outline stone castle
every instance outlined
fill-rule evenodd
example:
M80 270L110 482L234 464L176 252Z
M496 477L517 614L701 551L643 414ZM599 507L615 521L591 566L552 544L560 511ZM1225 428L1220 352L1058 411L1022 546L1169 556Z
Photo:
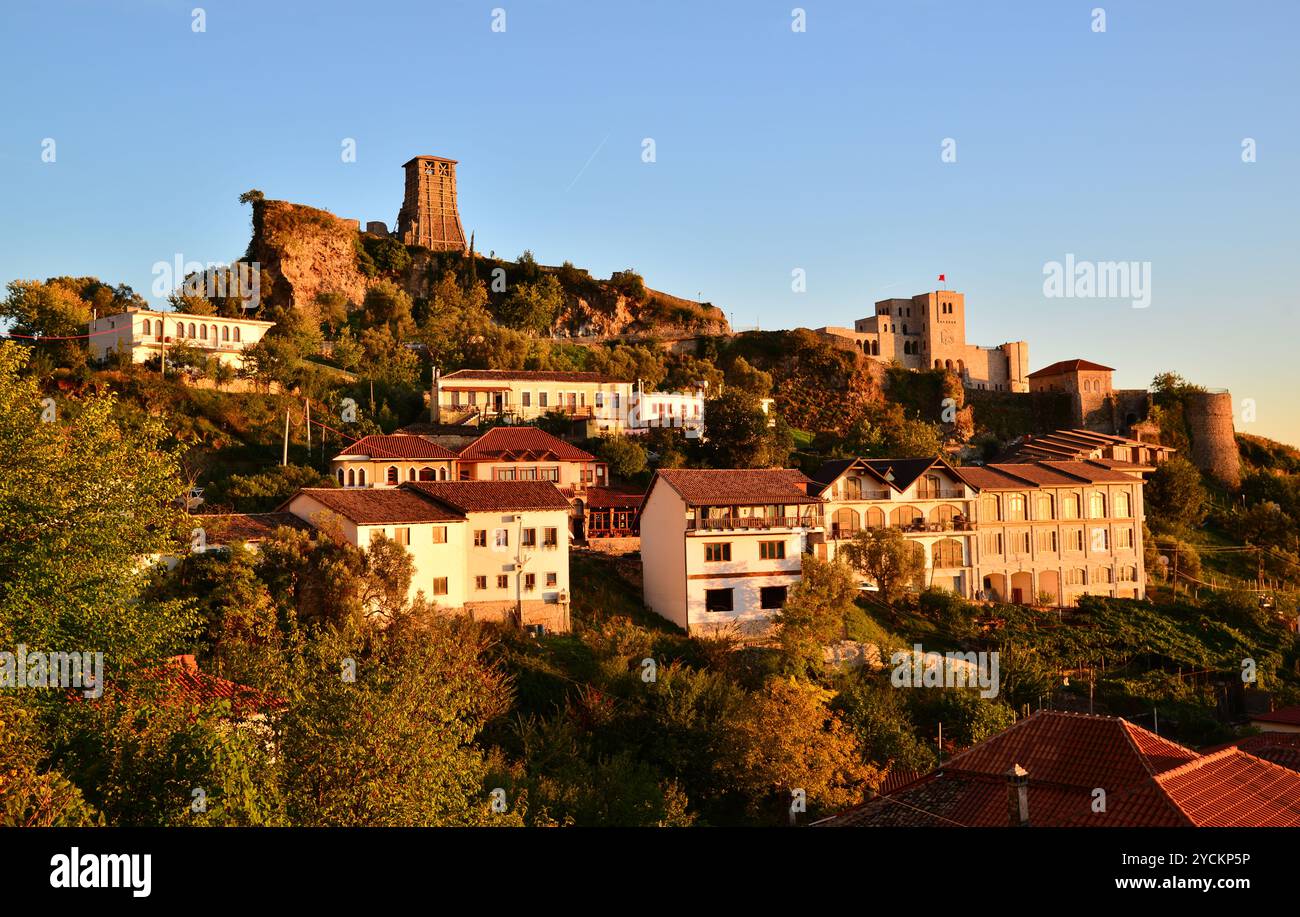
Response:
M391 235L407 245L420 246L435 251L464 251L468 246L458 209L455 160L422 154L404 163L405 176L404 197L398 216L396 229ZM385 236L390 235L387 225L379 220L366 223L366 233Z
M989 348L966 342L964 293L940 290L905 298L884 299L875 303L875 314L856 321L853 329L823 326L818 331L876 360L896 363L910 369L946 369L955 372L967 388L1011 392L1029 392L1028 343L1024 341L1008 342Z

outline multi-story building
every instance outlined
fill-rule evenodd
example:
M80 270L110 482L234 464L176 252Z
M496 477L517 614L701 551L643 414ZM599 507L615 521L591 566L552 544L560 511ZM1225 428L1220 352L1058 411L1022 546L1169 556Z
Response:
M129 306L126 311L97 318L89 324L89 346L92 357L100 361L106 360L112 351L130 352L133 363L142 363L152 357L161 355L169 346L181 344L209 353L237 370L243 367L243 351L261 340L274 323L254 319L155 311Z
M1040 462L963 467L958 470L961 478L978 491L976 561L979 595L993 601L1072 605L1084 594L1137 598L1145 597L1142 530L1144 520L1142 473L1106 468L1093 463L1072 461L1044 461Z
M885 362L893 362L910 369L948 369L956 372L967 388L1020 392L1028 392L1028 343L1023 341L1004 343L992 348L966 343L964 294L955 291L941 290L916 295L911 298L895 298L877 301L874 315L855 321L854 328L825 327L817 330L849 342L864 355Z
M536 480L549 481L579 494L590 486L604 486L608 480L607 464L584 450L535 426L501 426L490 428L460 451L457 457L457 480Z
M823 530L823 499L810 492L813 482L798 471L782 469L660 469L653 478L641 508L640 530L645 602L650 609L692 633L734 626L743 631L762 628L784 604L788 588L799 580L809 539Z
M431 398L435 423L469 414L481 419L507 418L511 420L530 421L554 412L566 414L576 421L585 421L594 433L616 433L624 430L633 385L599 373L579 372L491 370L462 369L443 375L435 371Z
M581 372L464 369L443 375L434 370L431 397L431 419L434 424L449 422L478 422L485 420L532 421L549 414L560 412L582 426L587 435L616 434L659 427L682 427L689 438L698 438L703 430L704 394L702 386L688 392L646 392L643 385L626 382L599 373Z
M539 625L548 630L569 630L569 500L550 482L451 481L406 483L397 488L365 489L305 488L285 503L285 509L315 526L338 531L349 543L365 549L378 532L401 545L412 555L415 569L410 588L412 599L419 593L442 609L467 613L479 620L507 620L523 626Z
M398 434L394 435L368 435L354 442L333 458L331 466L340 487L395 487L406 482L455 480L457 476L457 454L430 439L418 435Z
M863 530L895 528L923 548L926 564L924 583L973 598L978 588L975 578L975 510L978 493L947 463L939 459L859 459L829 461L812 476L817 485L814 492L825 499L826 530L811 539L818 556L833 559L840 547Z

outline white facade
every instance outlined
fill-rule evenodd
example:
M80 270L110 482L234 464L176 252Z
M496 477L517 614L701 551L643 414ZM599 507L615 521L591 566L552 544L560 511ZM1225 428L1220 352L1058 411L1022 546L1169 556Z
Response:
M687 392L647 392L639 384L632 392L626 423L629 430L643 430L662 427L683 429L687 439L698 439L702 437L705 399L705 391L703 387Z
M243 351L259 341L275 323L252 319L134 309L96 319L89 324L89 345L92 358L104 361L114 349L120 352L130 351L132 362L139 363L162 353L167 346L181 344L208 352L227 364L239 369L243 364Z

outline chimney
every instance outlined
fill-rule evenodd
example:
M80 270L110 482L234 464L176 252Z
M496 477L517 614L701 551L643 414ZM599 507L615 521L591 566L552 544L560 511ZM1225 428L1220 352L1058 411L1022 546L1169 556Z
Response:
M1029 818L1028 787L1028 771L1018 764L1014 764L1007 774L1009 817L1011 827L1028 827L1030 823Z
M430 415L432 424L436 425L440 424L440 369L435 365L432 370Z

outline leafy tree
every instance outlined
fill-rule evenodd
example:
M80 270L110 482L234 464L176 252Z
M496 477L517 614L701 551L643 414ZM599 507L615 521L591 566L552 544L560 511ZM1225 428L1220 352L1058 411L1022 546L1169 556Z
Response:
M517 812L492 813L484 784L488 765L475 740L487 722L507 709L509 698L505 677L487 660L485 635L471 621L433 617L420 626L365 627L352 625L325 631L307 647L289 684L288 706L279 719L276 735L289 817L294 824L316 826L442 826L519 824ZM342 678L346 666L356 680Z
M896 767L920 773L930 770L937 761L931 746L918 740L916 727L902 693L874 674L863 671L853 676L847 686L836 695L830 706L842 719L858 740L864 760L883 771Z
M813 555L805 555L802 560L802 574L799 582L790 589L785 605L774 619L780 628L779 637L783 653L796 673L820 672L823 665L823 647L844 637L846 616L856 607L858 584L853 570L842 559L822 560Z
M849 563L876 583L882 601L889 602L896 598L900 588L919 583L925 571L924 550L919 544L908 539L896 529L860 530L853 539L840 547Z
M611 274L608 284L614 291L635 302L642 302L647 298L648 294L643 278L632 267L622 271L616 271Z
M362 234L361 243L371 262L379 272L393 276L404 274L411 267L412 259L409 251L403 243L393 237Z
M704 422L705 450L713 467L730 468L753 468L778 467L787 462L792 446L788 431L780 432L769 425L769 418L763 411L757 397L748 392L733 388L729 388L719 396L706 400Z
M1162 528L1169 529L1195 527L1205 519L1207 495L1198 469L1185 458L1175 455L1160 464L1150 476L1145 488L1146 504L1153 525L1158 529Z
M628 437L620 435L608 435L600 437L595 450L598 457L608 463L610 471L614 476L624 479L635 477L645 469L647 462L646 450Z
M501 321L511 328L538 333L550 332L564 305L564 292L558 280L552 275L547 274L534 281L515 284L498 310Z
M32 712L24 707L11 691L0 691L0 827L82 827L101 823L101 817L85 800L80 790L58 770L40 766L47 756L41 740L39 727Z
M268 512L275 509L300 489L306 487L329 487L337 485L333 477L305 466L289 464L273 466L264 471L249 475L233 475L223 481L212 484L207 491L208 502L222 506L227 506L235 512L248 513Z
M384 327L394 339L401 340L413 333L414 325L412 314L413 305L410 296L401 287L389 280L382 280L368 287L362 303L362 327L367 328Z
M784 820L795 790L805 791L809 813L836 809L860 801L879 780L878 770L864 763L855 736L827 706L829 693L804 682L775 678L749 697L739 715L729 724L718 765L728 775L754 815L765 813L774 820Z

